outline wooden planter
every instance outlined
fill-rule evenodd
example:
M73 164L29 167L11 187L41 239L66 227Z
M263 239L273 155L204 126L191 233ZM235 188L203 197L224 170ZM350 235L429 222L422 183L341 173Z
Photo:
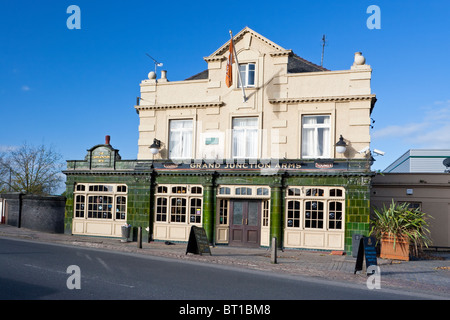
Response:
M391 259L409 261L410 259L410 243L408 238L404 236L402 237L397 237L395 240L395 248L394 245L394 237L385 235L387 236L382 236L381 243L380 258L387 259Z

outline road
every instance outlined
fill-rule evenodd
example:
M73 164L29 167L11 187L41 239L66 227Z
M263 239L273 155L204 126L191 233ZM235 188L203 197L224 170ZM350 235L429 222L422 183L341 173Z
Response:
M371 290L364 286L325 281L297 276L279 275L251 270L243 270L237 268L134 254L52 244L36 243L29 241L0 238L0 299L5 300L67 300L111 300L201 300L299 300L376 299L418 299L429 298L385 289Z

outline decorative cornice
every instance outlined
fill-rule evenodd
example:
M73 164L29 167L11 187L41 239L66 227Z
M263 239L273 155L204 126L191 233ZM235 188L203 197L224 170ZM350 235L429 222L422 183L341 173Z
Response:
M120 171L111 169L102 171L94 169L90 170L86 169L80 170L82 169L78 170L63 170L62 173L69 176L70 175L87 175L92 176L99 175L103 176L116 175L124 175L128 176L143 175L148 175L152 173L152 171L151 170L147 171L136 171L132 170L126 171Z
M245 34L249 33L256 38L260 40L268 45L272 47L276 50L280 50L284 52L286 49L283 48L265 37L256 32L248 27L243 28L241 31L234 35L234 43L236 44L239 40L243 38ZM229 49L229 45L230 41L227 41L226 43L209 56L204 59L209 59L214 58L218 56L223 56Z
M269 99L269 103L273 104L288 103L294 103L315 102L329 102L336 101L334 102L345 101L349 101L376 100L376 96L373 94L369 95L363 95L335 96L313 97L283 98Z
M281 56L288 56L292 54L294 52L290 49L283 51L279 51L270 53L271 58L272 57Z
M226 60L226 57L224 56L216 56L212 57L204 57L204 60L207 62L221 61Z
M195 103L188 103L172 104L168 104L146 105L139 105L135 106L136 111L137 110L146 110L165 109L188 108L200 108L215 107L219 107L223 105L225 103L221 102L197 102Z

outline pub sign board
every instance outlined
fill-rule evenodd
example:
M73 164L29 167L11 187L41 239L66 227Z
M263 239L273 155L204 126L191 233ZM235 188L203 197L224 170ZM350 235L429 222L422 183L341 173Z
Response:
M366 270L373 265L377 266L376 240L374 237L361 237L359 245L356 263L354 273L355 275L357 271L363 270L363 263L365 257Z
M282 160L274 159L266 160L262 159L253 161L229 159L224 161L217 160L213 161L204 160L200 161L172 162L153 162L153 168L161 170L201 170L224 171L234 170L271 172L282 171L299 171L310 170L314 171L327 170L333 170L340 171L349 169L347 162L336 162L332 160L324 161L326 160L308 162L293 160Z
M200 227L194 226L192 226L191 229L187 247L186 251L186 255L188 253L200 254L201 255L205 253L211 255L211 253L208 240L205 229Z

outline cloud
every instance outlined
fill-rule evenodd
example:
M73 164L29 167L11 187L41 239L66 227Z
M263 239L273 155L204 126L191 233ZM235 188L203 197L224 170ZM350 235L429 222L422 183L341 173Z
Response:
M450 149L450 123L445 125L431 128L429 131L420 134L415 137L416 143L420 146L424 148L433 149Z
M21 90L26 92L30 90L30 87L26 85L23 85L21 88Z
M450 149L450 100L434 102L432 106L422 107L423 115L417 114L417 117L420 121L404 124L392 125L376 130L372 134L372 138L379 140L385 139L394 140L399 140L413 148L441 149L440 148ZM400 118L398 122L402 122Z
M400 125L396 125L388 126L384 128L374 131L372 135L374 139L375 138L390 138L395 137L400 138L409 137L417 134L421 132L426 129L430 125L427 123L409 123L411 124Z

